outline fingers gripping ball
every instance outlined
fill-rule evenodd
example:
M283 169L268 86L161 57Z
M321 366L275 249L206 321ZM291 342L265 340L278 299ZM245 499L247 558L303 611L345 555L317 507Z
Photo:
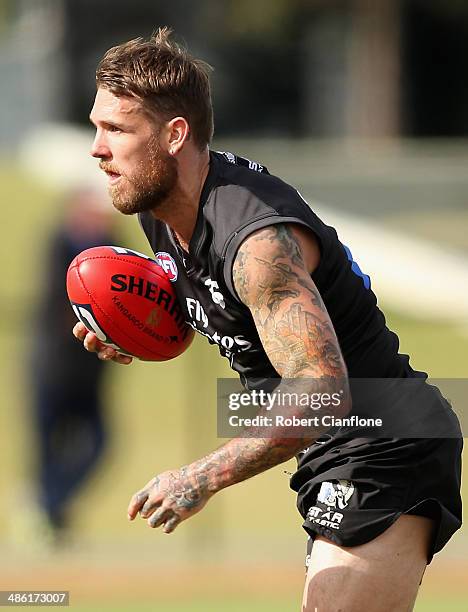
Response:
M161 266L154 260L138 252L116 246L101 246L88 249L79 254L70 264L67 275L67 293L75 314L88 330L94 332L102 343L124 353L143 360L162 361L176 357L185 351L192 341L195 332L185 323L184 314L177 299L173 283L177 278L175 264L168 266L167 255Z

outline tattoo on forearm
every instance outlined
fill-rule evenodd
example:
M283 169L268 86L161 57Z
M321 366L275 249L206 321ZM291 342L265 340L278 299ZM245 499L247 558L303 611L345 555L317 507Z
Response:
M202 471L207 477L208 489L213 492L243 481L286 461L293 457L310 443L310 437L298 438L275 439L271 438L251 437L253 438L234 438L212 453L194 464L194 470L198 472Z

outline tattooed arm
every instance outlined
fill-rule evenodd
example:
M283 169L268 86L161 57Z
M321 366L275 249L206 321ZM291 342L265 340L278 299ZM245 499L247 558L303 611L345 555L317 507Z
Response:
M324 392L331 394L343 390L342 401L333 414L343 417L350 410L346 368L330 318L311 276L311 272L318 262L318 247L315 240L299 226L279 224L264 228L250 235L239 248L233 267L234 285L240 299L250 310L267 356L283 381L278 388L279 391ZM215 491L255 475L291 458L308 445L322 433L323 429L302 428L294 432L277 429L258 427L249 431L249 437L233 439L198 463L199 468L207 475L208 481ZM311 417L310 406L278 406L275 411L286 417ZM260 410L259 415L271 415L272 411Z
M239 249L233 267L234 285L240 299L250 309L266 354L282 379L295 379L309 393L318 391L332 393L344 387L345 395L336 416L343 416L347 411L346 399L347 395L346 370L334 330L320 295L310 275L318 260L318 248L313 239L297 226L287 225L274 225L255 232L246 239ZM322 431L305 429L293 437L286 435L284 429L258 428L249 429L249 437L233 439L203 458L185 467L159 475L133 496L128 509L129 518L133 519L139 511L151 527L163 526L165 532L173 531L180 522L200 511L213 494L226 487L249 478L291 458L315 439ZM311 417L310 408L306 406L281 407L282 416Z
M240 300L249 307L265 350L272 364L282 378L296 378L300 376L342 378L347 374L334 330L320 295L310 275L311 267L315 267L317 247L316 242L298 226L280 224L268 227L254 233L241 245L233 266L233 281Z

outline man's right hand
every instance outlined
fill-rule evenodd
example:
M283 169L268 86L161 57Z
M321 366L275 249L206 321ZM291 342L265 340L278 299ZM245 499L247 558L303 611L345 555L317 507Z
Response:
M99 359L106 361L111 360L119 364L128 365L134 361L132 357L122 354L110 347L103 345L94 333L88 331L84 324L79 322L73 327L73 334L78 340L82 341L85 349L90 352L96 352Z

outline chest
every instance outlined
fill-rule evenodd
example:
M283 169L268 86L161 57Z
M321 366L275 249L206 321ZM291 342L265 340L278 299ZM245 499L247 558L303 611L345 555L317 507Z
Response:
M197 332L207 338L210 343L218 345L221 354L228 358L248 351L257 346L260 342L254 323L249 311L226 290L222 277L222 266L208 243L194 256L190 255L171 239L167 238L161 245L165 250L155 252L157 261L169 274L187 323Z

